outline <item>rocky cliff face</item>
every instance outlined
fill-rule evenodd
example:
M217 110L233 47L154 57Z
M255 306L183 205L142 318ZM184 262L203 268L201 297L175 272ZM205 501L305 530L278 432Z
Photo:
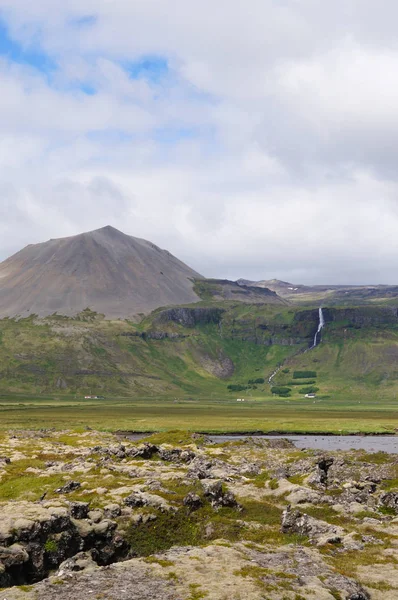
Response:
M360 327L398 325L398 308L394 307L356 307L352 308L327 308L323 309L325 321L334 323L345 322L349 325L352 325Z
M164 310L158 313L154 319L154 323L159 324L165 324L171 322L190 328L200 325L207 324L219 324L221 320L222 316L225 311L221 308L169 308L171 309Z

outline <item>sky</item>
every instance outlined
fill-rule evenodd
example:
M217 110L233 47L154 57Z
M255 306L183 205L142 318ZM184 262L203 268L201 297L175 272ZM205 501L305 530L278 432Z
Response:
M67 0L0 0L0 261L26 245L95 229L109 224L133 236L145 238L168 250L206 277L260 279L278 278L296 283L398 284L398 40L396 33L398 6L397 0L217 0Z

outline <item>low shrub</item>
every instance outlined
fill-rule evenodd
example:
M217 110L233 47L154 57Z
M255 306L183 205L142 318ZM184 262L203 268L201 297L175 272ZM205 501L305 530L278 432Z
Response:
M227 387L228 390L233 391L238 391L236 392L243 391L249 389L249 386L240 384L229 384Z
M281 386L273 386L271 389L271 393L282 397L286 397L290 395L291 389L292 388Z
M317 377L317 372L315 371L294 371L293 375L293 379L302 379L313 378Z
M319 391L319 388L315 386L306 386L308 387L304 387L298 390L300 394L310 394L315 393Z

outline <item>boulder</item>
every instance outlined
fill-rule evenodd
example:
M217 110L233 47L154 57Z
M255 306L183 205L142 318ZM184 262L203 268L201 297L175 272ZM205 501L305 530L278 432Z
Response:
M294 533L305 536L318 545L323 545L327 543L336 543L341 542L345 532L341 527L333 525L321 520L319 520L297 510L291 510L290 504L283 513L281 529L282 533Z
M159 450L159 455L160 459L165 461L168 462L180 462L181 450L182 449L176 448L169 449L161 448Z
M191 512L197 510L203 506L203 503L200 497L196 494L192 492L191 492L187 494L183 500L183 504L187 507L188 507Z
M100 509L95 509L97 510L89 511L87 515L87 516L93 523L97 523L101 521L104 515L103 511Z
M104 507L104 514L106 518L110 518L113 519L119 517L121 514L121 508L119 504L113 503L114 504L109 504Z
M323 456L318 460L317 465L316 471L309 477L308 481L309 483L318 484L323 486L327 486L328 482L328 472L335 460L331 457Z
M391 508L392 509L398 514L398 492L388 492L381 495L379 500L381 505L387 508Z
M211 474L210 475L210 470L213 465L212 461L205 457L196 457L191 463L189 468L188 475L189 477L196 478L201 480L210 478Z
M134 492L124 499L126 506L134 508L146 506L161 510L163 513L173 508L162 497L144 492Z
M65 494L70 493L80 488L81 486L80 482L74 481L70 481L63 486L55 490L55 493L61 494Z
M222 481L219 480L214 482L212 481L203 482L204 493L205 497L209 500L213 508L228 507L235 508L239 506L233 493L228 490L224 491Z
M79 553L61 563L56 574L58 576L62 576L76 572L85 570L98 568L97 564L92 557L91 552L79 552Z
M28 562L29 558L29 554L23 546L19 544L14 544L9 547L0 547L0 564L6 569L14 568Z
M150 443L145 443L135 447L130 448L127 452L127 455L133 458L137 458L148 459L152 458L153 455L159 452L159 448L155 445Z

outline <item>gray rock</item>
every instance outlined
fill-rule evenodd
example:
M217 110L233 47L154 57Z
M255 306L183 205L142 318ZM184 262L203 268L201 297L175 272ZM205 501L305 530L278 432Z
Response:
M191 512L197 510L203 506L203 503L200 497L196 494L192 492L189 492L183 501L183 504L188 507Z
M210 501L211 505L215 508L225 507L229 507L233 508L239 506L233 493L229 491L224 491L222 481L218 480L219 481L211 482L213 481L203 483L204 493L205 497Z
M398 493L396 492L388 492L381 495L379 500L381 505L385 507L393 509L398 515Z
M281 529L282 533L296 533L300 535L306 536L312 541L320 545L328 543L336 543L341 541L344 535L344 530L340 527L332 525L324 521L319 520L296 510L292 511L290 505L283 511Z
M111 519L119 517L121 514L121 508L119 504L113 503L115 504L109 504L104 507L104 514L106 518L111 518Z
M200 480L210 478L210 470L213 465L213 462L207 458L203 457L196 457L191 463L189 468L188 475L190 477L200 479Z
M163 460L169 462L180 462L181 453L181 449L177 448L169 449L160 448L159 451L159 457Z
M89 511L87 517L94 523L97 523L101 521L104 515L103 511L100 509L95 509L97 510Z
M316 471L308 479L309 483L318 484L324 486L328 485L328 472L335 460L331 457L322 456L318 461Z
M57 572L57 576L63 576L71 573L85 570L91 568L98 568L98 564L94 561L90 552L81 552L61 563Z

